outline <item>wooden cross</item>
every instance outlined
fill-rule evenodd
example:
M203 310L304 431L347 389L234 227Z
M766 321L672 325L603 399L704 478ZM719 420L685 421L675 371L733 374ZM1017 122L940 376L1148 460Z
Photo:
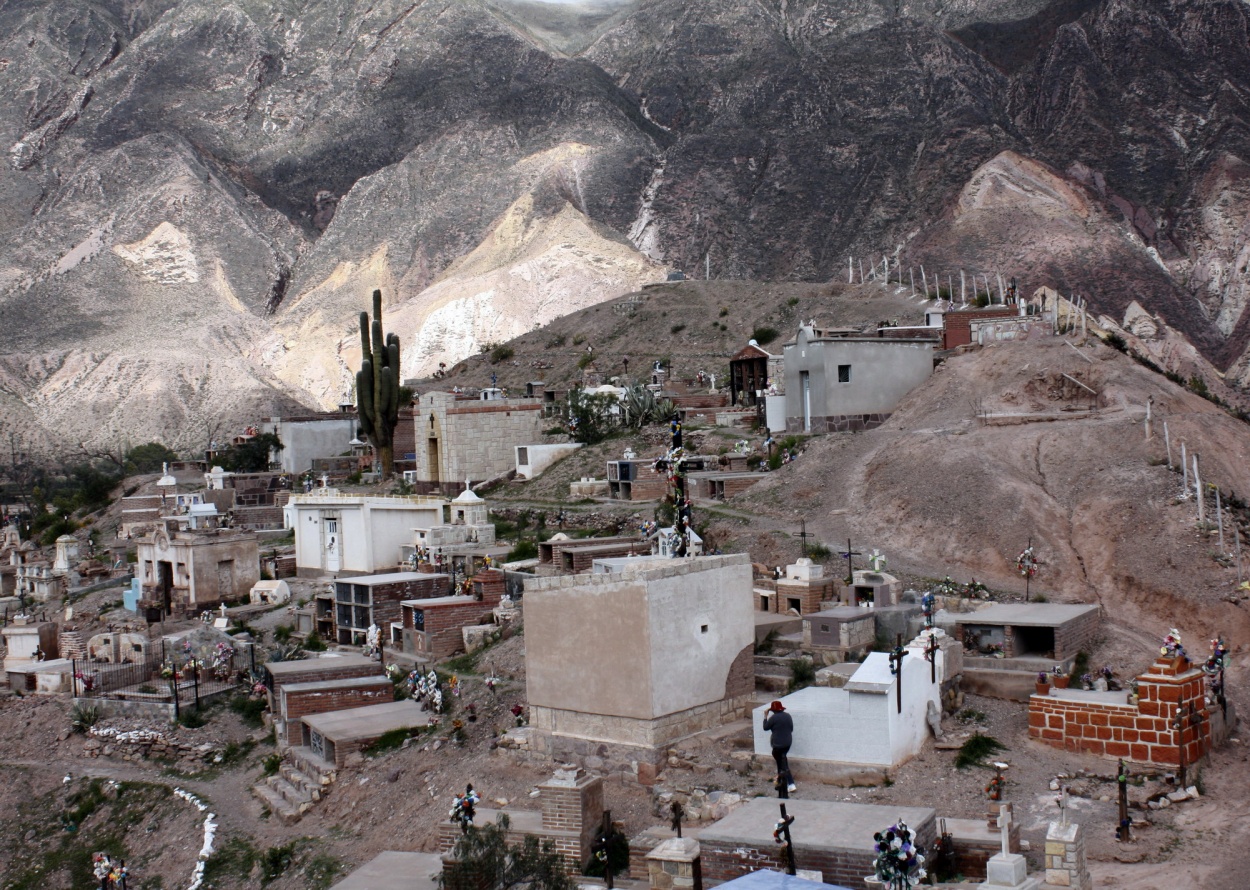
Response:
M906 649L902 646L902 635L898 633L895 647L891 652L889 656L891 674L896 676L896 698L897 712L901 714L902 684L903 677L902 672L903 658L908 654Z
M853 550L851 544L851 539L848 538L847 547L847 551L842 553L841 557L847 560L848 566L847 584L853 584L853 557L857 555L862 555L862 553Z
M931 666L931 683L936 683L936 654L940 651L941 647L937 644L935 634L930 633L928 643L923 651L925 657Z

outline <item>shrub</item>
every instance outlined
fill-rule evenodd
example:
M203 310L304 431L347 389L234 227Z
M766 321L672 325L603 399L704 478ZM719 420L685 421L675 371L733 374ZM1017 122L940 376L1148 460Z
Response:
M252 698L246 695L234 695L229 702L230 709L239 715L244 723L251 728L260 728L263 724L263 715L268 704L264 698Z
M793 692L799 689L806 688L814 683L816 673L815 666L811 659L804 657L791 660L790 664L791 672L791 678L788 684L788 692Z
M673 325L670 329L670 333L677 334L684 330L687 326L683 323Z
M76 733L85 733L98 722L100 716L97 708L89 705L75 705L71 711L71 730Z
M832 552L828 546L818 543L814 543L807 547L807 555L814 560L819 561L827 560L831 557Z
M751 339L755 340L760 346L766 345L779 337L779 331L773 327L767 326L758 326L752 332Z
M718 317L722 318L726 317L729 313L728 307L721 307Z
M261 763L264 776L270 776L278 773L282 762L282 756L277 753L271 753L262 759Z
M489 358L491 364L495 364L512 359L515 353L512 346L504 344L496 346L490 351Z
M961 747L955 759L955 766L961 770L974 765L981 765L985 759L1000 751L1006 750L1006 746L994 738L977 732L972 735Z
M283 624L275 627L273 633L273 638L276 643L284 643L288 642L294 630L294 626L287 624Z
M269 848L259 857L261 868L261 882L262 886L266 885L280 877L292 864L294 857L296 842L292 841L285 844Z
M593 353L587 352L580 356L577 363L577 367L579 370L583 370L591 364L594 360Z
M318 652L324 651L327 648L325 643L321 638L319 634L314 631L307 639L304 643L303 648L309 651Z
M563 334L557 334L549 339L545 344L545 349L552 349L562 347L566 344L566 336Z
M516 546L509 551L505 560L511 562L535 558L538 554L537 545L535 542L528 540L523 540L518 542Z
M192 710L182 710L178 720L179 725L188 728L200 728L206 725L208 721L207 718L200 709L196 708Z

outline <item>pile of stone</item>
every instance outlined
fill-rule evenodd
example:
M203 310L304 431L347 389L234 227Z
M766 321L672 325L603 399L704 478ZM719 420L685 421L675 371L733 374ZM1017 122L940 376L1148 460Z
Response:
M179 767L189 772L197 769L205 762L211 763L220 756L220 747L212 743L193 744L157 730L143 728L130 730L123 730L112 727L91 727L90 737L83 745L83 755L91 758L116 756L126 761L146 760L152 758L177 763Z
M742 795L732 792L680 785L671 786L657 785L652 788L652 812L656 817L667 820L672 818L672 802L680 802L683 812L683 820L689 822L710 822L722 819L742 805L743 801Z

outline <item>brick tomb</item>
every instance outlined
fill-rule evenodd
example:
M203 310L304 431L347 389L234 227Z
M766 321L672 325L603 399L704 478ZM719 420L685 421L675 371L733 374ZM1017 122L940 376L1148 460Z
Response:
M839 582L835 579L824 575L823 566L807 558L801 558L785 568L785 576L774 583L775 590L756 589L758 611L782 614L793 612L804 615L819 611L822 603L837 599Z
M276 696L279 706L276 716L276 725L285 727L286 733L281 735L291 747L302 744L302 728L299 717L355 708L393 701L394 685L383 675L373 677L340 679L316 682L284 684Z
M487 569L479 572L471 579L471 594L405 601L401 605L403 633L403 651L407 654L438 660L449 656L463 649L463 628L489 622L492 610L499 604L505 590L504 574L496 570Z
M556 769L553 778L538 786L541 812L529 810L507 811L510 821L509 842L517 842L526 835L534 835L541 841L551 840L557 851L567 858L570 869L580 873L590 860L592 844L603 822L604 806L602 779L590 776L577 767ZM451 851L461 834L457 825L447 821L438 826L438 849L444 853ZM494 823L501 810L478 807L475 823L479 826Z
M913 832L917 842L927 848L931 846L936 834L935 811L929 808L884 806L792 799L786 802L788 813L796 818L790 828L796 859L802 868L819 871L824 881L859 890L866 890L865 878L874 872L873 834L903 819ZM699 832L703 880L710 884L721 883L761 869L785 870L781 848L773 839L774 826L779 817L778 801L770 798L755 798L724 818Z
M1204 704L1204 674L1184 657L1161 656L1138 680L1138 700L1134 703L1127 692L1099 692L1051 688L1050 695L1032 695L1029 700L1029 736L1056 747L1160 766L1178 766L1180 761L1180 745L1184 744L1186 764L1194 764L1211 749L1211 717ZM1186 726L1179 734L1172 724L1178 708L1188 709L1191 704L1202 719L1198 723Z

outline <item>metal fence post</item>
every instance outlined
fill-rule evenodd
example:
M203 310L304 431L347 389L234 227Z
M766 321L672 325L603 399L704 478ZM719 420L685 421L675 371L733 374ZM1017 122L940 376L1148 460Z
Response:
M72 698L78 698L77 681L77 658L71 660L71 674L72 694Z
M193 681L194 687L195 704L197 712L199 711L200 707L199 681L199 669L197 668L194 673Z

